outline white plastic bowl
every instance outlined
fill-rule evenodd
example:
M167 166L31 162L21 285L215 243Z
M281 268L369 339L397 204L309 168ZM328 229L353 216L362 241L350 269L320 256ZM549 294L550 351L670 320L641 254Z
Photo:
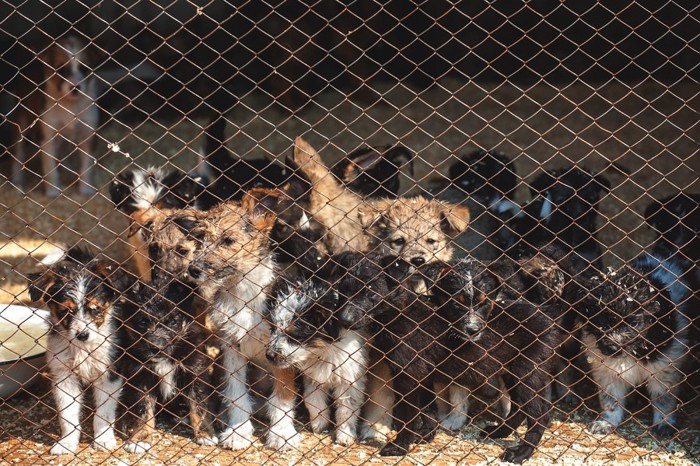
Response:
M49 323L49 313L43 310L17 305L0 305L0 399L7 399L14 395L22 388L29 388L37 379L37 375L45 365L45 356Z

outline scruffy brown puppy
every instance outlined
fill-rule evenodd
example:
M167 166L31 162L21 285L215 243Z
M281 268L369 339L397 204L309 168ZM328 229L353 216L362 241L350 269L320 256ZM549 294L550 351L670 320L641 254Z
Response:
M26 164L37 149L27 141L37 144L41 154L43 177L46 195L56 197L62 192L58 168L64 155L74 150L64 152L62 146L68 142L80 153L80 163L78 187L81 194L90 195L95 193L91 173L95 161L93 155L95 130L98 124L98 109L95 104L96 92L92 72L87 65L89 61L86 51L86 44L76 37L70 36L55 42L39 56L41 70L37 70L37 76L30 76L23 88L12 91L21 98L20 106L7 118L15 124L14 143L11 148L13 155L12 181L20 190L25 183Z
M268 289L276 277L276 267L269 241L269 233L276 219L263 201L250 196L244 196L241 203L231 202L219 205L193 224L189 234L201 243L194 260L188 268L188 274L197 283L199 292L210 303L209 318L224 343L222 365L229 375L223 389L225 412L222 420L226 428L219 437L223 448L242 449L250 447L254 440L251 418L252 402L246 382L249 361L263 368L271 368L265 356L266 346L270 339L270 326L264 319ZM274 391L268 402L270 428L266 444L274 449L289 449L299 444L300 438L293 424L293 409L295 400L294 370L289 368L274 368Z
M436 260L449 260L453 253L448 244L449 237L465 230L469 222L469 212L467 208L435 200L428 200L423 197L390 199L364 199L349 190L334 177L315 149L302 138L296 138L293 161L310 184L307 209L312 219L327 229L323 240L331 254L347 251L367 252L376 248L397 255L417 266Z

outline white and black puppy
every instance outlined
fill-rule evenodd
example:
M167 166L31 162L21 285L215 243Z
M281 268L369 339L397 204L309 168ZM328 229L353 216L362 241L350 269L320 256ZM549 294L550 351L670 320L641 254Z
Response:
M193 301L195 291L177 281L161 283L139 283L128 292L124 305L124 320L128 337L128 346L119 370L126 381L123 398L127 414L127 430L129 438L124 447L128 452L142 452L150 449L155 422L157 401L165 403L183 394L189 408L189 418L195 441L201 445L216 445L218 440L214 433L212 413L215 407L214 383L212 377L214 362L204 346L210 334L196 322Z
M677 431L677 407L679 402L681 383L685 377L683 370L691 349L689 311L691 293L683 278L683 267L674 260L661 260L650 254L643 254L626 266L591 278L590 291L577 306L584 320L582 335L593 378L598 386L601 411L600 418L590 425L591 432L601 434L611 433L626 418L625 397L636 386L646 385L653 408L653 421L652 432L658 435L671 435Z
M94 387L95 410L93 447L108 450L116 447L113 425L115 421L118 402L122 386L122 380L116 371L115 364L122 352L124 337L120 324L121 320L119 296L134 282L134 278L110 261L97 258L85 249L73 248L67 252L66 257L43 272L29 277L29 293L32 300L45 302L51 312L51 330L48 338L47 359L54 383L53 388L61 431L61 438L51 449L52 454L74 453L78 450L80 434L80 411L84 404L84 391L86 386Z
M291 283L281 279L273 294L274 298L266 317L272 328L266 356L271 363L279 367L294 367L302 373L304 384L304 401L310 415L310 424L314 434L328 430L330 423L329 396L336 403L336 443L344 445L355 443L360 412L364 401L368 354L368 347L366 339L362 332L347 329L341 325L335 314L341 302L339 293L320 280Z
M8 118L15 123L15 140L12 146L13 158L12 182L19 188L23 187L27 169L26 165L38 147L30 145L30 141L38 145L41 155L45 191L48 196L57 197L61 191L58 167L66 153L63 148L67 143L78 151L80 156L79 191L85 195L94 194L95 188L92 184L92 171L95 160L93 154L95 135L99 117L98 108L95 102L97 96L95 82L90 69L86 43L73 35L54 42L39 57L40 65L35 77L30 71L28 82L12 92L20 97L20 105Z

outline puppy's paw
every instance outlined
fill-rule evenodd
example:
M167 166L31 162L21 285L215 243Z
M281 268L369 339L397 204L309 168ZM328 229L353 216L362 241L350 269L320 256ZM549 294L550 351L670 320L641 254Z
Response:
M282 451L292 450L300 445L302 440L301 435L293 428L293 433L289 432L285 433L269 431L267 439L266 446L275 450Z
M666 422L662 422L654 426L650 430L652 435L659 437L669 437L673 436L679 432L676 427Z
M448 431L456 431L462 428L466 424L467 420L467 416L461 413L457 412L453 412L445 417L440 421L440 426L444 429Z
M611 434L615 430L615 426L609 422L605 420L600 419L595 421L590 424L588 428L591 433L595 434L599 434L606 435Z
M92 445L94 449L98 450L109 451L115 449L117 446L117 442L113 435L109 436L103 435L102 437L95 439Z
M529 445L521 445L516 446L512 447L506 449L504 453L501 457L502 461L510 463L519 464L530 458L534 451L533 447Z
M142 454L146 452L151 449L152 445L147 442L126 442L123 447L126 452L133 453L137 453Z
M377 425L373 425L363 424L360 430L360 434L359 436L362 441L370 441L375 440L383 442L387 441L390 429L385 426Z
M389 442L379 452L380 456L405 456L408 452L407 448L394 442Z
M224 449L237 450L247 449L253 445L254 439L251 424L250 429L226 429L220 436L220 441L219 445Z
M204 434L206 435L201 435L195 438L195 441L198 445L203 446L215 446L219 444L219 440L218 437L212 435Z
M50 454L55 455L59 455L74 454L77 450L79 445L78 443L68 442L64 440L61 440L54 445L50 450Z
M313 433L319 434L329 430L330 428L330 421L326 418L320 416L310 421L310 426Z
M356 436L354 432L349 432L338 430L336 433L336 437L335 442L340 445L345 446L349 446L354 444L356 440Z

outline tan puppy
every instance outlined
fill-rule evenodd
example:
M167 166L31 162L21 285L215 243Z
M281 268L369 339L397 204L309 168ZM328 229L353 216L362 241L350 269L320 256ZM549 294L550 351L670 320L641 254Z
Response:
M310 182L311 188L308 197L308 210L311 218L327 230L323 241L330 252L337 253L345 251L368 252L376 247L399 256L417 266L436 260L448 260L453 256L449 238L465 230L469 222L469 210L465 207L420 197L391 199L364 199L348 189L334 177L315 149L301 137L295 140L294 161L303 176Z

